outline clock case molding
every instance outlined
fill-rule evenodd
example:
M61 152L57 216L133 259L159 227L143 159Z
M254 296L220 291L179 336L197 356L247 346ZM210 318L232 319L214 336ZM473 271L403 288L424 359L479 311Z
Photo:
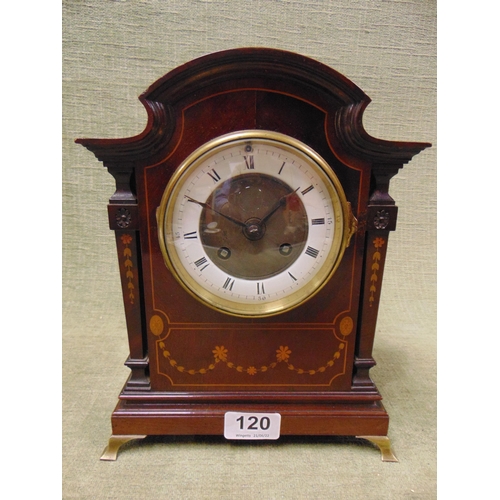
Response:
M363 113L370 100L354 83L326 65L298 54L273 49L247 48L214 53L188 62L165 75L139 97L149 116L145 130L137 136L120 139L80 139L76 141L94 153L116 180L116 189L108 204L110 228L115 231L130 351L126 364L131 371L111 418L113 435L103 459L115 459L118 447L129 439L151 435L223 435L224 415L226 411L279 412L282 416L281 435L324 435L373 436L378 445L387 437L389 418L368 372L375 364L372 352L389 233L396 228L397 207L389 192L390 179L415 155L431 145L426 143L385 141L371 137L362 126ZM270 318L240 319L211 309L187 294L166 269L158 244L156 212L162 192L177 166L191 153L209 140L228 133L251 129L277 131L302 141L323 157L338 176L358 223L340 266L328 284L310 300L288 312ZM252 359L258 349L265 354L267 362Z

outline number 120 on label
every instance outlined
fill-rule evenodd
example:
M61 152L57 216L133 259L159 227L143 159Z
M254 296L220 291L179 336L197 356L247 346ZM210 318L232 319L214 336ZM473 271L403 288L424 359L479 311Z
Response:
M224 437L228 439L253 440L260 440L269 439L274 440L278 439L280 435L281 415L278 413L254 413L226 412L224 420Z

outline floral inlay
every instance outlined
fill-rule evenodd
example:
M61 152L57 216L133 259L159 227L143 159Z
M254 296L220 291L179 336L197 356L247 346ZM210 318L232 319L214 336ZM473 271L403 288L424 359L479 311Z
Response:
M371 268L372 272L370 280L371 283L370 288L370 293L369 302L371 308L375 299L375 294L377 290L376 284L378 280L378 274L380 267L381 254L379 250L385 243L385 239L378 237L374 239L373 243L376 250L373 254L372 259L372 263Z
M311 375L324 372L335 364L335 361L341 357L341 353L345 348L345 342L340 343L337 350L332 354L330 359L322 366L313 369L299 368L289 362L290 356L292 352L288 346L281 346L276 351L276 360L267 365L257 367L253 365L246 367L241 365L237 365L228 359L228 349L222 345L216 346L212 351L214 362L205 367L196 369L192 368L188 369L180 364L172 358L171 353L167 350L164 342L160 341L158 345L162 351L164 356L169 362L169 364L180 372L184 372L191 375L200 374L205 374L216 368L217 364L225 364L227 368L235 370L240 373L244 373L253 376L260 372L262 373L275 368L280 363L286 365L289 370L294 371L298 374L307 374Z
M225 346L216 346L214 350L212 351L214 355L216 362L223 361L224 363L227 359L227 354L228 350L223 347Z
M276 351L277 353L277 359L279 362L283 361L287 361L291 352L288 348L288 346L282 347L284 346L280 346L280 348Z
M134 292L135 288L133 282L134 277L133 270L133 263L131 259L132 255L132 251L129 246L133 239L130 234L123 234L120 239L125 247L123 251L123 255L125 259L124 264L126 271L125 275L127 279L128 298L131 304L134 304L135 297Z

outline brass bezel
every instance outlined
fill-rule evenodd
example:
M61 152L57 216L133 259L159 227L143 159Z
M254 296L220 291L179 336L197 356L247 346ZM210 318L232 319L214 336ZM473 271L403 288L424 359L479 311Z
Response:
M254 130L245 130L227 134L209 141L189 155L176 170L167 185L157 212L158 234L160 247L166 266L181 285L189 294L205 305L220 312L238 317L255 318L274 316L291 310L301 305L319 292L331 278L339 265L354 228L352 213L339 180L327 162L307 145L287 135L272 131ZM209 155L217 152L225 147L249 140L257 140L274 144L303 158L308 164L313 165L329 192L336 220L334 237L329 253L318 273L312 280L288 296L272 302L241 303L225 299L213 294L193 279L185 269L177 255L171 228L171 220L176 199L182 186L182 181Z

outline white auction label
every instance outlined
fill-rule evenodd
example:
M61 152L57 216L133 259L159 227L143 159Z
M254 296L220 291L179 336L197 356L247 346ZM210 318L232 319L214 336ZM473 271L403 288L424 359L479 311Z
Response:
M280 435L281 415L278 413L254 413L226 412L224 422L224 437L227 439L252 440L262 440L269 439L274 440L278 439Z

